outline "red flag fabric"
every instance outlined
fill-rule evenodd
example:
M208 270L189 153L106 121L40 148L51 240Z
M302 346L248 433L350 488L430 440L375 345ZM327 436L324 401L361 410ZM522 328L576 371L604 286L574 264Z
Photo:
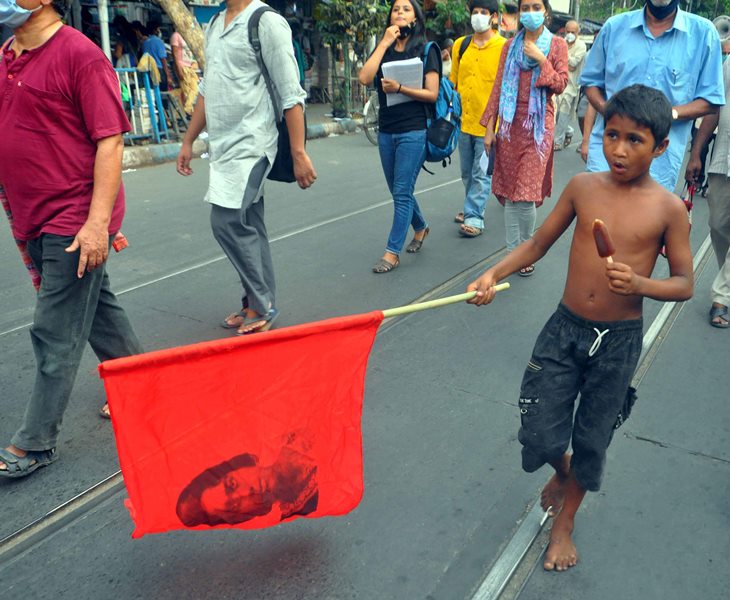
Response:
M233 339L213 341L104 362L99 367L108 397L121 467L129 497L127 505L135 525L133 537L176 529L223 527L258 529L303 516L311 518L346 514L357 506L363 493L361 413L367 358L384 314L377 312L316 322Z

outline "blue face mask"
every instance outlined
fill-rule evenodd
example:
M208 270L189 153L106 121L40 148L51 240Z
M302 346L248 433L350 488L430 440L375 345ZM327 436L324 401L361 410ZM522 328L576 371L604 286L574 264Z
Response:
M12 30L16 30L26 23L32 13L43 8L42 4L32 10L28 10L17 5L16 0L0 0L0 25L4 25Z
M542 12L533 11L535 12L520 12L520 22L527 30L531 31L535 31L541 27L544 23L545 18L545 14Z

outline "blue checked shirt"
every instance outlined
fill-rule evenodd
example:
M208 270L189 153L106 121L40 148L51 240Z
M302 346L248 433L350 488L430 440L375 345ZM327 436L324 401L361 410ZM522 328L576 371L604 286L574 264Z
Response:
M625 87L638 83L661 90L674 107L702 98L714 105L725 105L720 41L715 28L709 21L693 14L678 10L672 27L656 39L647 28L643 9L617 15L606 21L588 55L581 79L581 86L595 86L604 90L607 99ZM682 120L673 123L669 135L670 144L666 152L652 163L651 174L654 179L669 190L674 191L691 129L691 121ZM604 126L602 115L598 115L590 140L587 170L592 171L605 171L609 169L601 148Z

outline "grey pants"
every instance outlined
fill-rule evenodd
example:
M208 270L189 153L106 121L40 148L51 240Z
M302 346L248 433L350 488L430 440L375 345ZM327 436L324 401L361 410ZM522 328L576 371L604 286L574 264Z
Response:
M123 309L110 289L109 279L104 264L79 279L76 274L80 252L66 253L65 249L73 242L73 237L46 234L28 242L28 251L42 279L30 333L37 364L34 388L21 426L10 442L25 451L40 451L54 448L87 340L100 361L136 354L143 351Z
M571 126L572 119L576 118L576 111L578 103L578 96L560 95L557 104L557 120L554 135L554 145L562 146L566 135L573 136L573 129Z
M243 287L242 307L249 308L259 314L264 314L275 305L275 286L274 273L266 227L264 221L264 201L263 196L257 201L268 164L267 158L262 158L252 170L240 209L230 209L211 204L211 224L213 235L238 273Z
M719 271L712 284L712 301L730 307L730 178L717 174L709 174L709 192L708 197L710 234L713 247L719 267Z
M504 212L506 239L507 250L511 252L519 245L531 238L534 232L536 220L536 206L534 202L527 201L513 202L505 198L504 205Z

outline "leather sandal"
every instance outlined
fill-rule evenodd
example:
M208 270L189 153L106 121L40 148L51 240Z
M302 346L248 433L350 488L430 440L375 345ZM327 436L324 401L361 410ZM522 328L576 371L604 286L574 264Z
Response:
M473 238L477 237L482 234L482 229L474 226L462 224L459 229L459 233L462 237Z
M411 241L406 248L406 252L411 253L417 253L421 250L423 243L430 232L430 228L426 226L423 237L419 240L414 237Z
M464 222L465 217L463 212L458 212L454 218L454 222L459 224L463 224Z
M0 449L0 461L5 464L5 469L0 469L0 477L11 478L20 478L29 475L39 468L49 465L57 459L58 455L55 448L41 451L28 451L25 456L21 457L5 449Z
M395 263L391 263L382 258L376 262L376 264L372 267L372 271L377 274L386 273L391 271L397 268L401 262L397 258Z
M236 332L237 335L248 335L263 332L269 330L272 326L274 322L279 315L278 309L272 308L267 313L260 315L252 316L246 316ZM260 326L247 330L241 330L257 323L261 323Z
M709 321L712 326L718 328L728 328L730 325L728 318L728 307L724 306L718 306L712 305L709 314Z

